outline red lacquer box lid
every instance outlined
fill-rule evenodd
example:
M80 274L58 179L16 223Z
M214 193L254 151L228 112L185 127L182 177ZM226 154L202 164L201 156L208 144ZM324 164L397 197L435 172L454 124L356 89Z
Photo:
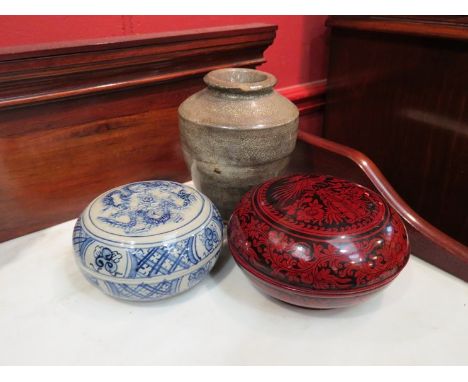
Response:
M339 295L343 293L356 293L377 289L391 281L407 263L409 255L409 245L406 230L400 217L378 194L357 184L330 176L320 175L293 175L270 180L254 188L244 196L234 212L228 226L229 244L232 254L239 265L262 282L301 293Z

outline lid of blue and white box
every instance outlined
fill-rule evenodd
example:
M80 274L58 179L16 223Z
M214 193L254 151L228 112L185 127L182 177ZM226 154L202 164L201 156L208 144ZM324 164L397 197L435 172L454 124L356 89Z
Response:
M127 184L105 192L90 203L81 216L83 228L91 235L115 245L130 246L149 246L163 242L182 239L194 234L212 217L214 205L207 197L191 187L177 182L155 180L157 181L145 181Z

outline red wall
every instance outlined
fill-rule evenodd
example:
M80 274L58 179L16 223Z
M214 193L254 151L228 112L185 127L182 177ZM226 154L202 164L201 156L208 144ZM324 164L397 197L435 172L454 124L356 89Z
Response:
M325 20L327 16L0 16L0 47L4 47L52 42L58 42L116 36L129 35L218 26L242 24L256 22L270 23L278 25L277 37L274 43L265 54L267 61L260 69L270 72L276 75L278 79L278 87L283 87L325 78L326 58L327 53Z

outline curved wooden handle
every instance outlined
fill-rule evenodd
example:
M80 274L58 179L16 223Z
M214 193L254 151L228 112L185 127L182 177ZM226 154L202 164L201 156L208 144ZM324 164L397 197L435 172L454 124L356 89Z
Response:
M468 248L432 225L413 210L398 194L375 164L364 154L354 149L300 130L297 138L318 149L348 160L348 166L357 166L375 188L402 217L407 224L413 254L463 279L468 282ZM320 160L314 160L314 170L320 170ZM343 175L344 168L342 163L340 169ZM331 158L327 158L328 166ZM329 172L331 167L326 167Z

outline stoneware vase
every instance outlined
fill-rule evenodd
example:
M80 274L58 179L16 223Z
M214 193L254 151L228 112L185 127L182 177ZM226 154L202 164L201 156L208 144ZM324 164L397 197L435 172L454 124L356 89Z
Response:
M106 192L95 199L84 211L78 219L74 229L73 238L75 257L80 270L89 281L107 294L117 298L135 301L153 301L176 295L196 285L207 275L217 260L222 243L223 226L219 212L208 198L191 187L170 181L147 181L124 185Z
M299 174L273 179L256 187L244 196L234 212L228 225L228 240L231 253L238 264L255 285L266 294L291 304L312 308L325 309L351 306L366 299L389 284L405 266L409 257L409 244L406 229L400 216L376 193L362 186L331 176Z
M219 209L223 218L227 220L241 196L252 187L268 179L282 174L288 165L290 155L295 148L298 124L298 110L296 106L273 89L276 79L273 75L252 69L236 68L214 70L204 77L207 88L191 96L179 106L179 123L183 153L190 170L194 184L214 202Z

